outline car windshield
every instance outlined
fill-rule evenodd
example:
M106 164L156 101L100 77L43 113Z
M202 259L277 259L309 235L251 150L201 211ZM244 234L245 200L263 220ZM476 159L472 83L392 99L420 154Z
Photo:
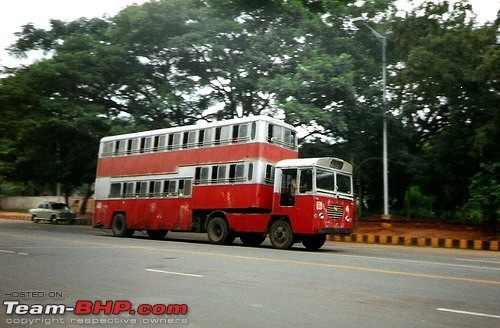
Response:
M52 204L52 209L59 210L63 210L68 208L66 204L62 203L56 203Z

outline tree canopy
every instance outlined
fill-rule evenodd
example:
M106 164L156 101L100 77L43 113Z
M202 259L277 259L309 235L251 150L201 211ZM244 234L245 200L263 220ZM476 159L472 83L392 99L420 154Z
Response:
M45 50L44 57L25 67L3 68L0 83L0 193L41 193L56 183L63 183L66 192L94 180L98 140L105 135L189 124L202 120L212 120L261 114L279 117L298 127L301 132L301 156L315 155L343 157L354 164L359 213L366 215L379 213L382 201L381 178L381 124L384 111L388 121L391 213L409 216L433 216L465 220L498 214L498 193L479 181L498 181L499 146L500 46L495 43L499 20L481 25L476 22L468 1L428 1L404 15L397 11L393 1L312 0L270 1L218 0L158 0L130 6L114 16L64 22L52 19L50 29L39 29L28 22L17 35L18 40L10 49L12 54L22 56L33 50ZM381 44L367 28L356 28L351 21L359 16L372 20L371 26L387 37L388 103L384 110L381 99ZM496 208L477 215L479 204Z

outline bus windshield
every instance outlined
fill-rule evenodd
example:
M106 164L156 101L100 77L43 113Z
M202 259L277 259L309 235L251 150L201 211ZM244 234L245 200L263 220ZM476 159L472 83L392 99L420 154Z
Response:
M317 168L316 173L316 188L319 190L329 192L334 192L346 194L351 194L351 176L342 174L331 171Z

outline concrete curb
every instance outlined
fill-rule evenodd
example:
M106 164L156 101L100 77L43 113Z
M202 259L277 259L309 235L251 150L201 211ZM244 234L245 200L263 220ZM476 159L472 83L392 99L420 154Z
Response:
M367 234L355 234L345 236L329 236L327 240L338 242L348 242L372 244L409 246L422 247L447 248L496 251L500 251L500 241L496 240L492 241L482 240L454 239L446 238L413 237L383 235Z

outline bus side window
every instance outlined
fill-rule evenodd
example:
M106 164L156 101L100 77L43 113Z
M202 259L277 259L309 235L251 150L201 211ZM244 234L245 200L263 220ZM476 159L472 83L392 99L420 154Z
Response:
M231 142L231 126L224 126L220 128L220 144L227 144Z
M209 167L202 167L201 170L201 176L200 183L205 184L209 182Z
M126 188L125 197L133 197L135 189L135 183L133 182L129 182L126 184Z
M297 169L282 169L281 186L281 195L280 206L295 206L295 197L297 190Z
M122 187L121 183L111 183L110 187L110 191L109 196L111 198L117 198L121 197L121 193Z
M217 182L219 183L223 183L227 181L226 174L226 167L225 165L221 165L218 167Z
M185 179L187 180L182 180L184 181L183 192L183 196L191 196L192 186L192 181L189 179Z
M154 196L156 197L161 196L161 187L162 181L154 181L153 197Z
M187 142L187 146L188 148L192 148L196 146L196 135L197 131L189 131L188 134Z
M312 191L312 181L313 183L312 174L312 169L304 169L300 171L300 180L299 182L300 184L298 192L300 193L304 193Z
M201 167L196 167L195 170L195 175L194 182L195 184L199 184L201 179Z
M266 166L265 179L265 183L270 184L274 184L274 173L275 169L273 165L267 164Z
M170 180L169 183L168 192L169 196L176 196L177 184L177 180Z
M212 144L214 140L214 128L210 128L205 130L204 131L204 136L203 143L204 141L204 146L208 146L212 145Z
M164 150L166 146L166 137L168 136L164 135L162 135L158 137L157 151L158 150Z
M162 195L163 197L167 197L168 196L169 180L164 180L163 182L163 186Z
M175 133L173 136L173 142L172 149L179 149L181 147L182 135L181 133Z

